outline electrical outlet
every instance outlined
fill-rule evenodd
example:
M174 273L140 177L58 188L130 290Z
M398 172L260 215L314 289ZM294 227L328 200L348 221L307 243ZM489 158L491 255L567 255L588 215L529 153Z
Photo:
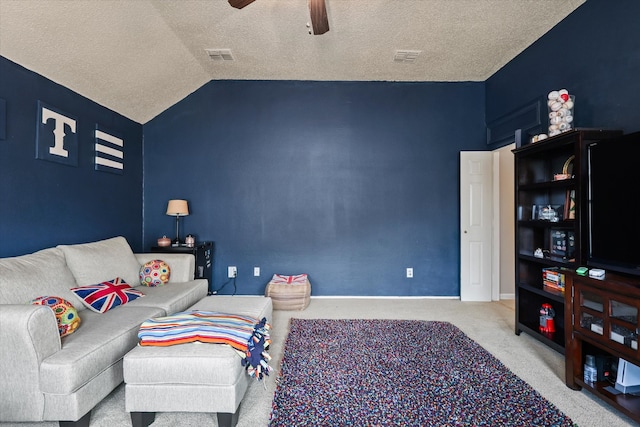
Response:
M410 267L406 269L406 277L409 278L413 278L413 268Z
M253 273L255 278L260 276L260 267L254 267Z
M233 278L237 277L237 267L235 266L228 266L228 278Z

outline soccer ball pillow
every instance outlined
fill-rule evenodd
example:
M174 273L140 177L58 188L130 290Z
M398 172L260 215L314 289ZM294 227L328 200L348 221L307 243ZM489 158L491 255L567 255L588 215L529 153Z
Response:
M61 337L63 337L72 333L78 328L81 322L80 318L78 315L77 311L70 302L62 298L53 296L42 296L31 301L31 304L38 305L49 306L53 311L57 320L59 333Z
M168 264L161 260L153 260L144 264L141 268L139 274L141 284L150 287L160 286L166 284L170 278L170 268Z

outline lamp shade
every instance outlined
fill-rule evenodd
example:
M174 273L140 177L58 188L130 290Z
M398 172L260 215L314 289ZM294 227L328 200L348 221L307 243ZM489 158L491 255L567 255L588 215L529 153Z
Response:
M189 214L188 204L186 200L181 200L178 199L174 200L169 200L166 212L166 215L177 216L185 216Z

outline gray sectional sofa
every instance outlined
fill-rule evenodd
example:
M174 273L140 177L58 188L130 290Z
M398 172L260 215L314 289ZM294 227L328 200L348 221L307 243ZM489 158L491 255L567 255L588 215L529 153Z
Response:
M187 309L207 295L208 283L203 279L194 279L194 260L192 255L171 253L155 254L134 254L124 237L77 245L63 245L22 256L0 259L0 422L34 421L59 421L61 425L89 425L91 409L123 381L123 356L137 345L139 325L148 318L167 315ZM74 287L91 285L116 278L121 278L145 295L101 314L86 308L79 297L69 290ZM71 302L78 312L81 322L77 330L68 336L60 337L55 316L50 307L28 304L31 300L41 296L58 296ZM140 285L139 270L144 263L154 259L161 259L170 265L170 281L163 286L149 287Z

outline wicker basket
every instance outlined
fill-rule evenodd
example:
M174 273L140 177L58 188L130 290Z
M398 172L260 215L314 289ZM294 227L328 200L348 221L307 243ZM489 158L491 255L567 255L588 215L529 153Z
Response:
M304 310L310 303L311 285L308 278L302 283L297 283L293 284L285 283L276 283L272 280L266 285L265 296L270 297L272 300L274 310Z

